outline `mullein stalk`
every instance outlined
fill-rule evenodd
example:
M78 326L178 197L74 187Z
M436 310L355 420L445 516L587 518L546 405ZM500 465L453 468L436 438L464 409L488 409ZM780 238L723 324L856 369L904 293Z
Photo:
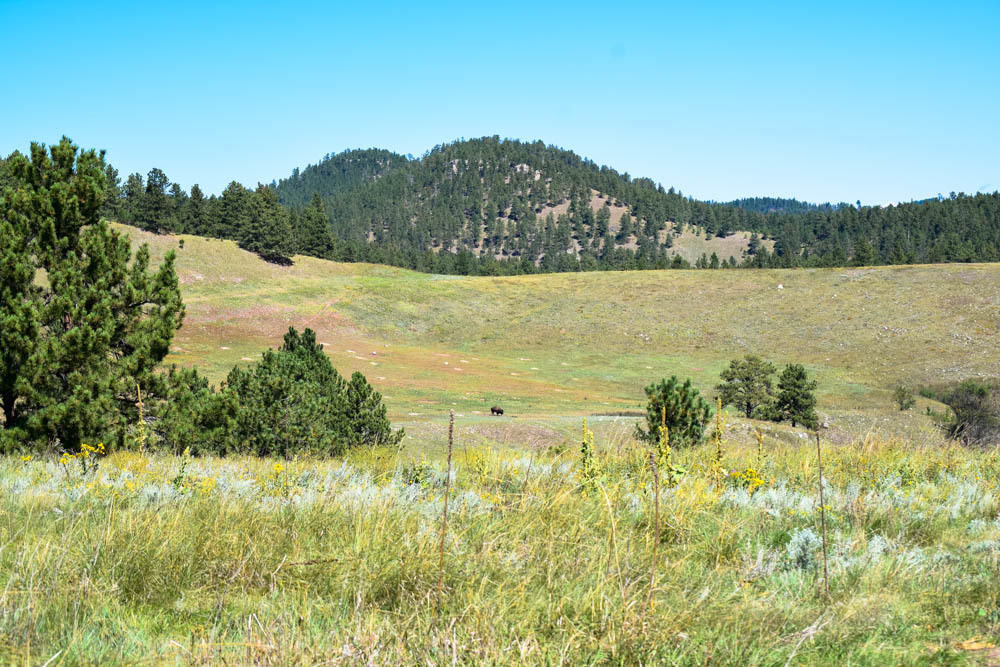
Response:
M653 595L658 556L658 545L660 541L659 500L659 473L655 455L651 451L649 461L650 467L653 475L654 493L654 538L652 559L650 571L650 576L648 596L648 603L649 611L653 612ZM670 472L668 468L668 476L670 476Z
M454 420L454 410L450 410L449 421L446 479L446 487L445 491L441 532L439 548L439 575L437 595L437 613L439 616L443 594L444 564L445 550L448 516L448 504L450 489L451 466L453 446Z
M829 589L828 574L827 547L827 538L825 516L825 509L823 493L823 480L820 438L818 429L815 433L817 451L817 457L819 480L819 495L822 537L824 572L824 588L827 599L830 595Z
M722 410L721 397L717 397L717 402L716 423L713 438L715 445L715 449L711 466L716 486L720 489L725 475L722 467L723 451L722 437L725 425Z
M757 443L757 470L759 471L763 468L764 460L763 439L763 435L760 428L755 428L755 436Z

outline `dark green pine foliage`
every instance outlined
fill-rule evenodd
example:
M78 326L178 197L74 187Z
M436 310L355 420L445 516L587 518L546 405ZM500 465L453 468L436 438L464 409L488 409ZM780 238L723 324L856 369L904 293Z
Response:
M645 387L647 402L646 429L637 424L635 433L637 438L654 446L660 438L660 426L665 414L671 447L696 444L701 440L705 426L712 417L712 410L688 378L682 384L675 375Z
M9 164L9 158L0 158L0 196L6 189L14 186L14 179Z
M241 229L238 242L240 247L256 254L266 261L281 264L291 264L290 256L294 253L292 232L288 211L278 203L277 195L273 189L259 184L257 191L250 197L245 226Z
M138 220L145 215L142 210L145 188L142 175L138 173L132 173L127 177L125 185L123 189L119 221L130 224L143 225Z
M148 173L144 192L140 200L135 221L143 230L158 232L162 229L169 229L173 211L168 193L170 182L165 173L160 168L153 168Z
M334 250L333 240L329 226L329 220L323 203L318 193L314 193L309 205L304 208L299 216L297 228L298 252L305 255L322 258L333 258Z
M775 413L779 420L786 420L791 422L793 427L801 424L814 430L818 425L818 418L815 410L816 402L815 391L818 385L816 381L810 380L804 366L800 364L789 364L783 370L779 377L778 384L778 394L775 405Z
M181 214L181 228L184 233L202 236L210 236L212 228L208 202L198 184L194 184Z
M28 236L27 257L35 270L45 270L48 286L17 291L17 280L11 281L23 312L36 311L37 338L19 349L31 353L15 368L5 355L0 375L8 379L6 385L16 387L13 417L3 425L38 444L75 451L83 441L96 439L122 444L128 426L135 423L138 386L152 399L163 387L154 369L166 355L174 332L180 325L184 314L171 252L155 274L149 275L149 250L143 245L133 260L128 238L111 230L99 217L106 200L106 178L103 154L80 150L65 137L54 147L32 144L31 158L17 157L11 166L18 186L3 198L3 218L20 226ZM23 326L22 344L30 341L33 329Z
M344 381L316 341L314 332L307 328L301 335L292 327L284 337L284 345L278 350L267 350L259 362L246 368L234 368L228 376L223 393L229 394L236 409L226 453L245 453L263 456L285 456L308 452L323 455L337 455L356 445L397 444L403 433L391 431L380 396L371 390L362 376L353 378L350 384Z
M19 402L31 386L32 373L27 364L33 357L39 342L40 329L38 319L38 310L42 306L40 289L33 284L36 268L31 256L32 236L27 213L26 193L12 190L13 178L4 182L4 189L0 191L0 302L0 412L2 419L7 438L0 437L0 452L4 451L4 439L15 442L24 434L14 434L15 426L22 422L18 418Z
M105 167L106 187L105 201L100 212L101 216L107 219L116 221L121 219L122 210L124 205L124 190L122 188L118 170L108 163Z
M362 373L355 371L346 387L348 442L354 444L397 446L404 436L403 430L393 431L387 417L387 412L380 393L375 391Z
M155 419L152 429L160 443L175 454L180 454L186 450L195 455L226 453L238 406L235 398L232 394L216 391L196 369L183 369L172 365L164 379L166 387L166 400L157 404L149 414Z
M252 194L238 182L233 181L226 187L221 196L215 203L214 225L212 229L212 235L218 238L234 239L238 240L242 238L249 224Z
M873 249L871 245L865 237L861 236L856 242L852 259L853 266L868 266L876 263Z
M741 360L731 360L729 367L719 374L723 382L716 387L723 405L732 405L743 412L745 417L750 418L756 416L766 418L770 416L769 409L774 400L772 375L777 371L775 366L755 355L748 355Z

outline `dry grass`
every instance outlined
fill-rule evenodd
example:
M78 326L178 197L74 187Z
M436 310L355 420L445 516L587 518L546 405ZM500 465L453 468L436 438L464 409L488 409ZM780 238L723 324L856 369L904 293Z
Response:
M891 411L890 389L897 384L941 383L971 377L1000 375L1000 265L942 265L861 269L619 272L494 278L440 277L391 268L298 258L292 268L268 264L226 242L187 237L177 260L189 316L176 338L170 361L201 366L217 381L234 364L278 343L287 326L314 327L337 367L346 373L361 369L384 394L395 419L444 413L448 407L470 416L500 402L514 418L544 421L561 416L639 409L645 384L671 374L692 377L702 390L710 392L727 360L752 351L778 363L803 362L820 381L820 409L848 437L881 424L921 428L927 424L913 414L900 417ZM178 238L128 230L136 241L150 242L155 256L177 246ZM920 400L914 412L922 412L928 402Z
M830 597L822 594L815 450L764 438L762 463L756 443L724 442L723 480L709 464L715 444L673 452L673 462L687 470L674 487L654 488L646 450L629 441L598 440L589 484L581 486L577 449L559 455L466 447L459 430L441 570L441 521L446 463L377 451L354 452L344 461L192 460L117 452L87 476L51 461L0 459L0 662L41 664L53 657L62 664L483 664L706 664L936 664L959 661L966 650L984 656L1000 638L1000 601L995 581L1000 542L997 456L872 437L843 447L824 443L824 492L830 541ZM750 495L737 474L756 465L766 484ZM661 540L653 542L658 493Z

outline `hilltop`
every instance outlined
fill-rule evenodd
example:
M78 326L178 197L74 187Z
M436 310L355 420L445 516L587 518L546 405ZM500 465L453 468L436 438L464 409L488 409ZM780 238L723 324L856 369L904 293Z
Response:
M770 197L746 198L725 203L703 202L646 178L636 178L542 141L524 142L494 136L437 145L418 160L377 149L329 154L322 160L271 184L283 205L302 208L316 192L324 203L334 237L352 246L341 258L360 257L424 270L432 261L412 253L470 253L464 271L429 269L441 272L478 273L664 268L670 263L739 264L768 267L933 263L953 261L995 261L1000 259L1000 194L960 195L886 207L820 204ZM511 260L515 270L497 268L494 260ZM704 242L691 246L692 237L704 237ZM371 246L382 251L365 257Z

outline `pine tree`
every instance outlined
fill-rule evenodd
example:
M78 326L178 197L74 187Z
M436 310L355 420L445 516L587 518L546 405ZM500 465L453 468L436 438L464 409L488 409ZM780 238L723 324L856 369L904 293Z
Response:
M373 390L360 373L355 373L350 383L345 382L316 341L314 332L306 328L301 335L291 327L280 350L267 350L259 362L246 368L235 367L229 374L223 393L227 395L226 404L233 407L232 428L225 452L289 457L298 452L311 452L325 455L342 453L354 445L399 444L403 431L391 432L379 394Z
M278 202L275 190L261 184L250 199L246 226L241 232L238 242L241 248L257 254L266 261L282 264L291 264L290 258L294 251L292 245L293 237L287 211Z
M213 235L219 238L241 239L249 223L251 199L253 195L238 182L232 181L224 190L220 198L216 201L215 208Z
M775 406L777 415L781 419L791 421L793 428L799 423L809 428L816 428L818 420L815 410L816 400L814 393L818 382L809 380L807 373L803 365L797 364L789 364L784 369L779 377L778 386L779 391Z
M298 252L315 257L324 258L331 258L334 253L333 239L329 227L329 219L322 201L318 193L314 193L311 203L303 209L298 222Z
M30 252L32 241L27 218L23 212L26 202L20 201L25 194L9 188L0 193L0 245L0 410L10 441L17 442L13 427L18 423L18 402L31 385L31 371L26 365L33 356L39 341L38 310L41 306L40 291L33 283L36 270ZM4 451L4 438L0 437L0 452Z
M776 371L775 366L755 355L748 355L741 360L732 360L729 367L720 374L723 382L716 387L723 405L733 405L742 411L747 418L751 418L757 409L771 404L773 400L772 376Z
M31 158L17 157L12 167L18 185L4 197L1 216L19 239L26 233L30 244L25 248L20 240L12 270L5 250L5 284L16 303L5 302L5 311L20 309L22 317L35 316L34 325L18 322L14 329L23 332L12 347L13 355L3 354L0 372L6 389L14 388L13 402L6 395L3 402L14 407L11 419L5 418L5 429L15 429L34 442L75 451L86 438L115 438L122 443L127 424L134 423L137 384L148 394L155 394L162 384L154 369L167 353L174 332L184 316L171 252L154 276L148 275L149 249L143 245L133 259L128 238L110 229L99 217L106 198L107 179L103 154L79 150L65 137L55 146L32 144ZM47 274L47 286L23 289L24 262Z
M381 394L375 391L362 373L355 371L346 387L347 413L349 420L348 428L350 445L381 445L396 446L404 436L403 428L393 432L387 416L387 409L383 403Z
M671 444L695 444L700 441L704 431L704 427L711 418L712 414L710 406L701 396L698 390L694 388L690 379L686 379L682 384L676 375L645 387L647 402L646 428L636 425L636 437L651 444L659 442L661 421L665 418L669 433Z
M183 226L183 230L185 233L203 236L209 235L210 231L208 224L208 204L200 187L198 184L194 184L191 188L190 196L187 200L185 208L182 214Z
M160 168L153 168L148 173L144 192L140 200L140 204L136 221L141 228L147 231L159 232L161 228L167 228L169 224L168 220L171 213L171 204L167 193L167 189L170 183L165 173Z
M855 246L852 258L852 264L855 266L868 266L875 263L875 257L874 250L868 240L862 235L858 240Z
M122 210L124 202L123 198L124 194L118 172L119 171L109 164L105 166L106 186L106 196L104 204L101 209L101 216L110 220L119 220Z
M134 223L141 215L141 208L143 204L144 184L142 175L138 173L133 173L128 176L123 192L122 212L120 217L122 222L129 223Z

